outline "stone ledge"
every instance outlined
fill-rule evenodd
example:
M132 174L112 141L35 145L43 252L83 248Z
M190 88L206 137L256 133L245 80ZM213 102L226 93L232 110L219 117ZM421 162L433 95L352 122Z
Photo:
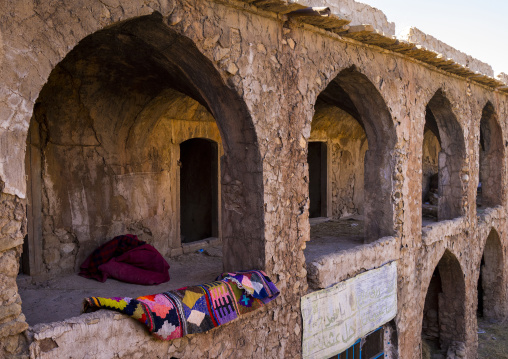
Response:
M478 226L480 226L505 217L505 212L503 207L499 205L499 206L487 208L479 214L477 214L478 222Z
M493 228L501 235L501 221L505 219L506 215L505 211L503 207L499 205L499 206L488 208L483 211L477 215L478 222L477 223L477 232L480 240L483 236L488 236L490 232Z
M38 358L43 359L71 357L76 358L95 357L99 358L128 356L133 354L141 347L151 342L158 343L149 345L167 344L167 342L156 342L146 331L142 324L122 314L104 310L85 314L62 321L45 324L38 324L28 329L26 333L28 338L31 343L29 348L30 358ZM45 344L50 339L53 345L49 347ZM128 345L125 344L128 337Z
M467 224L466 217L460 217L454 219L441 221L428 225L422 228L422 239L424 244L428 246L447 237L461 234L465 228Z
M400 254L399 247L399 240L394 237L384 237L372 243L324 255L310 263L307 263L308 279L309 287L314 290L323 289L368 270L379 267L385 263L399 259Z
M154 357L169 358L173 356L180 357L179 352L192 341L194 347L202 341L203 351L210 345L211 332L234 325L243 319L240 318L204 333L191 334L184 337L167 341L158 340L151 336L144 325L126 315L108 310L99 310L95 312L88 313L62 321L44 324L37 324L27 330L26 335L30 343L29 353L30 358L44 359L65 358L83 359L88 358L138 358L143 357L150 358ZM254 320L253 317L266 315L266 308L244 315L244 320ZM201 357L200 352L195 352L196 357Z

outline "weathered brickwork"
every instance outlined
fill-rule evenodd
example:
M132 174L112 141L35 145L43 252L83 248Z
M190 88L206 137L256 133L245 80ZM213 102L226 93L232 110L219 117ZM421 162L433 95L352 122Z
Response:
M308 292L307 269L314 289L321 288L392 260L398 260L398 314L387 330L398 340L390 348L391 357L420 359L422 350L421 334L427 290L436 267L442 269L442 281L456 285L457 291L443 291L445 329L440 339L457 357L476 358L477 338L477 287L482 256L502 263L483 269L498 268L498 280L484 275L483 282L498 284L486 314L499 318L508 314L506 299L507 270L506 193L498 193L499 203L477 212L476 199L480 167L480 126L487 103L502 137L493 143L503 147L507 140L508 95L405 56L291 20L281 13L260 9L249 2L184 0L43 2L1 0L0 13L0 176L4 184L0 201L0 357L66 358L71 357L286 358L301 357L301 324L300 297ZM42 270L51 275L74 269L85 255L78 250L84 242L88 251L101 240L82 231L101 230L100 236L111 236L139 223L138 230L169 254L177 246L151 228L158 206L148 202L137 219L128 217L118 204L105 227L63 221L69 210L87 220L92 218L87 209L63 206L65 183L54 186L61 165L70 166L65 157L77 157L86 167L62 170L87 174L89 168L100 169L106 182L83 186L82 193L100 198L101 189L110 186L112 200L123 185L134 198L134 187L151 180L146 173L130 184L117 176L170 168L171 153L125 151L114 147L116 138L125 146L129 128L138 132L138 140L169 123L149 121L168 113L162 105L165 86L172 84L193 101L194 111L205 109L215 119L223 147L221 166L222 234L225 270L256 268L264 269L281 291L280 297L265 308L208 333L168 342L153 341L135 322L113 313L94 312L62 323L41 324L27 330L15 281L26 230L26 150L32 146L51 154L52 161L41 162L41 219L39 231L47 234L40 243ZM333 98L333 86L338 83L356 107L369 147L357 146L355 157L365 152L365 188L363 204L367 244L341 253L315 267L306 267L304 249L310 237L307 150L308 140L320 140L311 133L321 94ZM422 177L438 166L441 195L437 222L422 227ZM443 141L438 159L426 159L437 146L424 146L426 112L431 109ZM501 187L506 187L506 155L497 157ZM42 139L47 131L57 135L44 143L33 142L34 124L47 126L34 132ZM175 138L155 135L152 144L175 143ZM186 124L184 130L172 129L173 133L198 137ZM216 127L203 131L218 140ZM159 177L152 189L165 188ZM123 228L106 227L121 221ZM116 86L102 87L112 79ZM110 59L114 66L102 68ZM185 111L176 111L188 121ZM158 231L172 231L162 225Z

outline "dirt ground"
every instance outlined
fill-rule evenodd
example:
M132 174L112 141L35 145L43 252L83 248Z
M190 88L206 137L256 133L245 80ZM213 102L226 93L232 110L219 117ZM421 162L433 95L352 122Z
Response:
M478 351L478 359L508 359L508 321L497 323L492 323L487 320L478 317L478 338L479 342Z
M170 281L159 285L149 286L138 285L121 282L110 278L103 283L91 279L87 279L74 274L46 280L42 280L19 274L17 281L20 295L22 299L22 308L28 324L32 326L39 323L47 323L65 320L80 315L84 298L91 296L109 297L118 296L126 296L135 298L144 295L154 294L191 285L195 285L213 281L222 271L222 246L215 246L206 248L203 252L192 253L168 259L170 266Z

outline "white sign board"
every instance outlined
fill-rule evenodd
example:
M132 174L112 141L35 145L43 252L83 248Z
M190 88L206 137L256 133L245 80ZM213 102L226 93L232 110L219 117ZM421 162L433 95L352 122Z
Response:
M397 271L396 262L392 262L379 268L365 272L355 277L337 284L329 288L309 294L301 298L301 303L303 322L303 329L302 352L303 359L327 359L344 351L352 345L355 341L394 318L397 312Z

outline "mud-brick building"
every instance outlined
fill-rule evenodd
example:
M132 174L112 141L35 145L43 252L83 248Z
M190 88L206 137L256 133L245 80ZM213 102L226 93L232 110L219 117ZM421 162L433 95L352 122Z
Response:
M405 38L394 38L395 28L380 11L352 1L276 0L134 0L34 1L0 0L0 357L63 358L295 358L303 356L301 297L392 262L397 262L397 307L395 319L383 325L384 357L419 359L429 342L445 357L477 358L477 313L493 320L507 316L507 229L506 217L508 88L504 78L495 79L490 67L413 28ZM102 311L57 317L71 301L65 297L82 278L76 276L80 263L100 244L123 233L133 233L158 249L179 272L170 282L194 284L211 279L200 272L204 259L194 261L196 248L215 253L216 275L223 270L263 269L282 292L278 298L260 310L211 331L165 342L152 339L137 322L117 313ZM57 301L59 310L48 309L51 300ZM114 282L108 281L99 288L105 292ZM34 314L47 316L32 320Z

